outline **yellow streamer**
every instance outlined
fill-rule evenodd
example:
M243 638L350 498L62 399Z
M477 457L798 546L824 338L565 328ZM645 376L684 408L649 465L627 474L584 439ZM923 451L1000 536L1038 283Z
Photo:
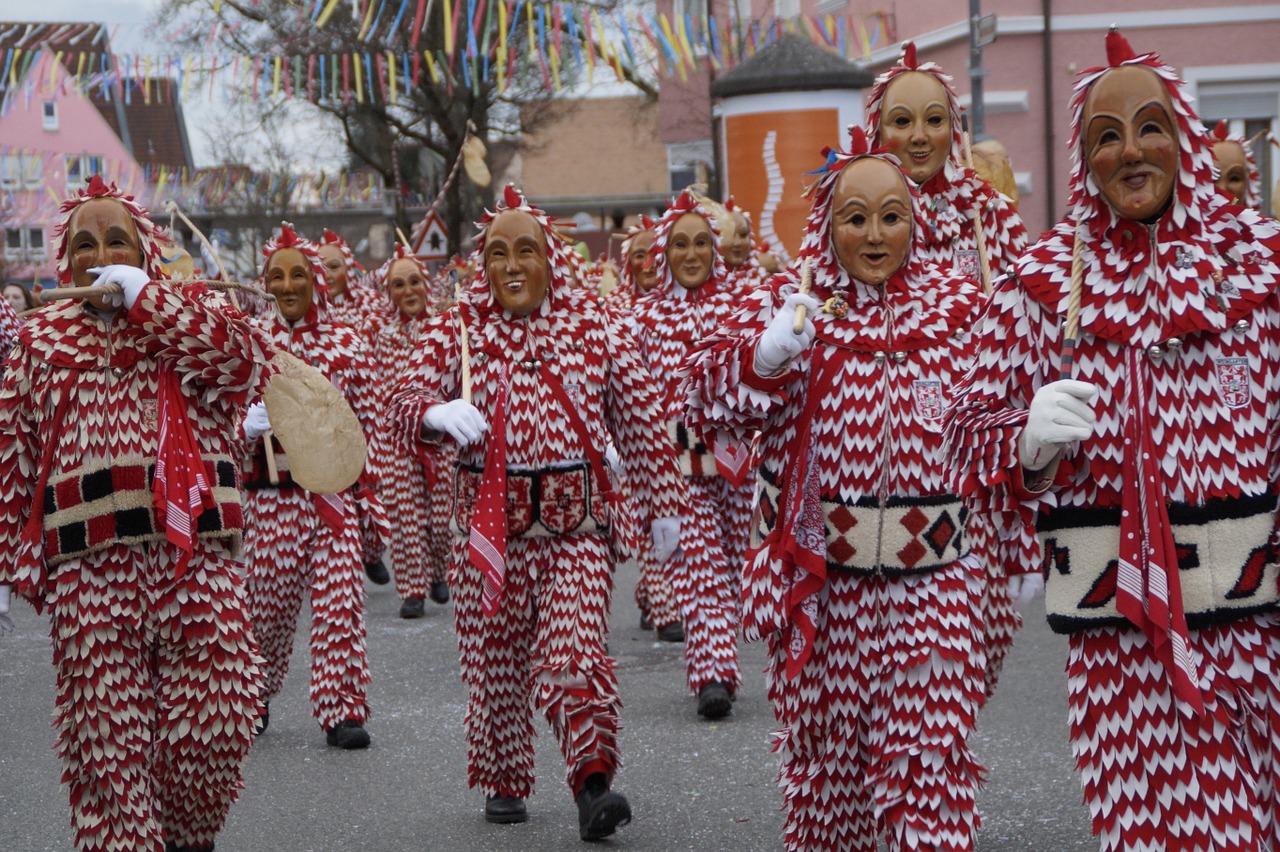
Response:
M328 4L318 19L316 23L317 28L323 28L326 24L333 13L340 0L329 0ZM216 0L218 6L221 6L221 0Z
M16 75L18 70L19 62L23 49L21 48L15 48L14 50L12 63L10 67L10 86L12 87L17 85Z
M679 40L678 45L683 48L685 56L691 68L697 68L697 63L692 50L688 36L684 16L680 15L675 15L676 31Z
M430 76L433 84L439 84L441 81L441 77L431 52L427 49L424 54Z
M363 88L361 66L361 57L357 54L352 53L352 63L354 70L355 91L357 100L357 103L363 103Z
M272 97L275 98L279 95L281 76L282 64L282 56L277 56L273 58L273 80Z
M687 81L687 75L684 66L684 62L679 50L679 42L673 33L669 22L665 13L661 13L659 17L659 22L664 35L666 36L668 42L677 47L677 50L674 52L676 69L682 81Z
M498 41L496 59L499 92L505 91L505 70L508 56L507 49L508 25L506 3L501 0L496 0L498 7Z
M362 42L365 38L371 25L375 8L375 4L374 0L367 0L367 6L365 16L360 30L356 39Z
M454 49L454 40L452 6L450 0L443 0L443 15L445 56L452 56Z
M395 102L397 98L396 63L395 57L392 51L388 50L386 54L388 73L389 98L390 102Z

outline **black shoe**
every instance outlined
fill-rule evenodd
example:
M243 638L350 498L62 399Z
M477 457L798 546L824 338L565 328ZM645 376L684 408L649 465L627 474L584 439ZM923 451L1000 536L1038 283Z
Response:
M387 568L383 560L380 558L376 560L365 564L365 572L370 581L378 585L385 585L389 583L391 579Z
M166 841L165 848L165 852L213 852L214 848L214 844L199 847L180 845L173 841Z
M664 642L681 643L685 641L685 635L681 623L677 621L663 626L657 630L657 635L658 639Z
M424 617L425 613L425 599L420 597L411 597L405 599L399 611L399 617L403 619L415 619Z
M524 798L514 797L486 796L484 815L487 822L497 824L506 824L523 823L529 818Z
M345 750L364 749L370 745L371 738L360 722L349 718L326 732L327 745Z
M631 822L631 810L628 802L623 795L609 790L607 780L601 772L588 777L575 799L579 810L580 838L585 841L599 840L612 835L616 829Z
M654 626L645 613L641 613L639 626L642 631L654 630Z
M431 584L430 595L431 600L436 603L442 605L447 604L450 599L450 593L448 585L446 581L436 581Z
M269 722L269 702L264 701L262 712L255 727L255 735L261 735L268 728Z
M699 691L698 714L709 720L719 719L729 715L732 707L732 698L725 684L718 682L706 683Z

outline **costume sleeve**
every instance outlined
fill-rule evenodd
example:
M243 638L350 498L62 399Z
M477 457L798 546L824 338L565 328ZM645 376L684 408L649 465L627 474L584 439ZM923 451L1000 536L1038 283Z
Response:
M391 390L385 418L392 437L405 442L405 446L438 446L444 435L440 433L422 431L422 419L428 408L461 396L461 354L456 308L433 318L417 349Z
M741 441L750 440L771 412L786 400L785 386L793 379L795 362L772 377L759 376L754 365L757 342L784 300L778 288L790 280L784 273L765 286L744 294L742 305L726 323L696 345L680 371L673 408L689 429L701 434L711 434L722 428Z
M1029 296L1016 276L997 281L995 290L976 326L974 364L957 387L944 421L944 455L948 462L948 484L952 491L966 500L974 510L991 514L1003 539L1017 534L1017 527L1030 525L1039 506L1047 499L1045 492L1032 493L1023 487L1017 442L1027 420L1027 410L1036 390L1056 378L1059 328L1054 315ZM1058 467L1058 475L1063 478L1071 466L1064 464Z
M206 401L222 400L241 406L261 394L267 380L275 371L269 364L269 354L273 348L266 336L236 312L219 310L183 293L169 281L153 281L145 286L129 313L130 321L144 330L146 348L179 373L183 383L193 382L203 388Z
M987 196L984 203L983 226L988 265L993 279L1010 271L1014 263L1025 250L1029 242L1027 230L1015 208L1006 197L983 183Z
M17 558L21 551L22 532L30 511L38 475L39 449L30 378L33 374L33 359L26 346L13 347L5 363L5 374L0 389L0 584L12 585L18 594L35 602L43 597L44 577L36 575L30 566L20 568Z
M607 323L606 331L610 358L605 401L607 426L623 463L631 497L646 524L653 519L683 515L688 505L687 487L680 473L662 414L659 390L641 358L631 323L620 320L610 312L605 312Z
M380 374L371 349L359 336L353 333L351 339L353 354L352 359L348 367L344 387L347 400L360 423L362 432L368 442L372 442L378 426L381 394L379 390Z

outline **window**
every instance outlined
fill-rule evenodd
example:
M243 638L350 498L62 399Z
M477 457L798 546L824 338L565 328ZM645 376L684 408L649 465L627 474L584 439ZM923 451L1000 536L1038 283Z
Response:
M776 0L776 17L783 19L800 16L800 5L799 0Z
M33 261L42 262L46 259L46 255L47 249L45 239L45 233L43 228L27 228L27 239L26 246L28 258Z
M43 102L43 128L47 131L56 131L58 128L58 120L57 105L56 101L49 100Z
M103 160L101 156L84 155L80 156L67 156L66 161L66 186L69 193L84 187L85 182L94 174L101 175L103 170Z
M82 172L85 180L94 175L103 175L103 158L100 156L86 156L82 158Z
M42 187L44 178L43 167L43 159L40 155L32 153L25 156L22 163L24 173L23 177L26 189L37 190Z
M21 156L14 154L7 154L0 157L0 187L7 189L17 189L21 179Z
M6 231L5 243L6 253L6 259L13 261L20 261L24 259L23 244L24 231L21 229L10 229Z

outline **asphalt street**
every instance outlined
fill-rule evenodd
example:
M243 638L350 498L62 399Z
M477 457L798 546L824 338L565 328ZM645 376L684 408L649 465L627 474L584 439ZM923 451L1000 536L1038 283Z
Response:
M365 752L342 752L326 747L323 733L309 714L305 630L300 631L285 691L272 702L271 729L256 742L246 763L246 785L217 841L218 852L345 852L349 850L518 850L522 852L581 849L575 810L557 747L543 719L538 721L537 787L525 825L491 826L482 819L483 795L467 788L462 725L465 702L452 627L452 607L431 604L423 620L401 621L392 587L367 587L373 746ZM619 569L610 646L618 661L623 703L621 744L624 766L615 784L632 802L634 821L598 847L634 850L780 850L781 820L776 758L769 745L774 722L764 691L762 646L741 646L745 685L731 717L715 724L700 720L684 684L681 646L656 642L653 633L640 631L632 595L637 569L631 563ZM1063 638L1048 632L1040 603L1032 604L997 693L980 718L971 746L989 771L979 802L983 822L976 842L979 852L1070 852L1096 849L1067 746ZM72 849L66 793L59 785L60 768L53 750L53 690L47 620L22 603L14 604L18 633L0 639L0 851L35 852Z

